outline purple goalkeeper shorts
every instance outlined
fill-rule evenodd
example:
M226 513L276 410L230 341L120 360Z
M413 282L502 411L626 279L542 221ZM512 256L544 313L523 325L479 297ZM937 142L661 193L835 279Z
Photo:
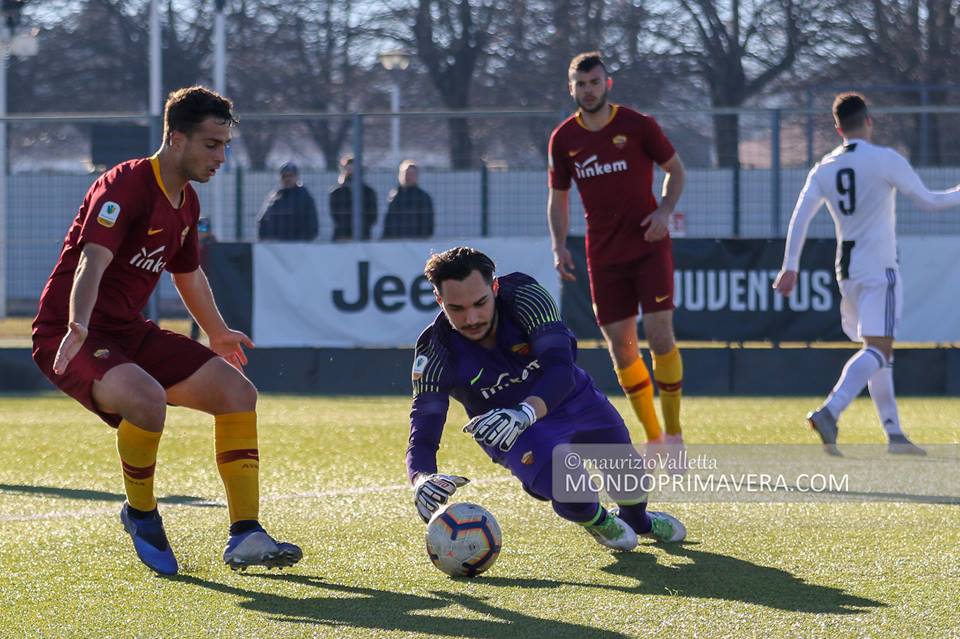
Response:
M554 448L559 445L578 444L631 444L629 432L620 415L605 397L602 401L592 402L586 409L573 415L566 415L560 418L554 418L548 414L523 433L512 448L501 461L523 484L526 491L542 499L550 499L549 495L534 494L531 489L537 476L546 468L550 467Z

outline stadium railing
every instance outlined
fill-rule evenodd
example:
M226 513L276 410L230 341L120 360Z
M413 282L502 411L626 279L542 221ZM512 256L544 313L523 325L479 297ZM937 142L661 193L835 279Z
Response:
M397 186L397 164L410 158L420 165L420 186L432 196L435 212L434 238L446 240L486 236L544 236L546 232L546 151L549 132L568 112L516 109L454 112L242 114L227 166L211 183L195 185L218 241L257 241L257 217L268 194L279 185L278 167L287 160L298 163L302 183L310 190L317 204L321 243L333 236L327 194L337 181L336 159L348 153L360 159L363 180L376 191L378 220L372 238L379 239L390 191ZM687 237L779 238L784 236L792 207L810 166L838 142L830 115L822 109L651 110L675 145L689 171L681 206ZM41 289L57 257L65 233L95 175L117 160L149 154L149 118L142 114L49 114L5 116L9 144L7 170L0 174L5 200L0 202L0 315L32 315ZM911 159L929 188L948 188L960 182L960 107L875 107L876 142L893 146ZM903 200L898 207L898 232L902 235L960 234L960 215L928 215ZM571 195L571 234L583 234L584 224L578 196ZM830 217L822 213L811 225L811 237L830 237L833 233ZM175 301L175 293L164 277L160 301ZM736 154L730 154L723 143L736 144ZM178 305L162 306L178 313Z

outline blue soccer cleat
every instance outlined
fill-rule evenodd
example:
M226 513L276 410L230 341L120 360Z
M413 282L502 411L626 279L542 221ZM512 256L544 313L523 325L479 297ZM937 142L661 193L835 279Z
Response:
M140 560L147 566L159 574L168 575L175 575L178 571L178 564L167 539L161 518L155 509L147 518L139 519L131 516L129 510L129 504L125 502L121 510L120 519L126 532L131 535L136 552Z
M230 536L223 557L224 562L233 570L244 570L251 566L263 566L267 568L282 568L292 566L302 559L302 550L296 545L283 542L278 542L268 535L263 528L259 527L239 534Z

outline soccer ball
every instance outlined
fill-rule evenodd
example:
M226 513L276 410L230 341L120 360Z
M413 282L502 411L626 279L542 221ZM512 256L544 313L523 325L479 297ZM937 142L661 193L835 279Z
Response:
M490 512L478 505L469 503L455 503L447 506L435 513L428 524L426 532L426 544L428 555L435 566L443 572L451 576L457 577L461 576L472 577L487 570L495 563L501 548L501 530L496 520Z

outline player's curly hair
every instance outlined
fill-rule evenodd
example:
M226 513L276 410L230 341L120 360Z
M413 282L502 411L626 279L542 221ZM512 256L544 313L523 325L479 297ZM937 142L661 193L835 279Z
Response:
M168 140L169 135L175 130L189 135L196 127L208 117L214 117L219 121L234 126L239 122L232 112L233 106L231 101L212 90L199 85L178 89L170 93L165 103L164 116L164 140Z
M424 275L431 284L439 291L442 283L447 280L463 281L474 271L479 271L484 280L489 284L493 282L495 267L493 260L483 253L473 248L461 246L438 253L431 254L424 268Z
M832 109L836 124L841 130L852 131L856 130L864 125L868 116L868 111L866 101L862 94L854 92L840 93L835 97Z

